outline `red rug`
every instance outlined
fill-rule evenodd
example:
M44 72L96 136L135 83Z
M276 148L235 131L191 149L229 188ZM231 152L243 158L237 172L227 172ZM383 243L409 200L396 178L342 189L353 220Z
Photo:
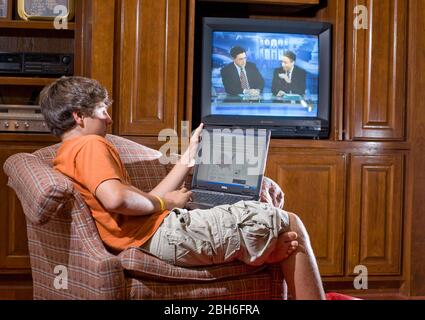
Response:
M361 300L361 299L346 295L338 293L332 292L328 293L326 293L326 299L329 300Z

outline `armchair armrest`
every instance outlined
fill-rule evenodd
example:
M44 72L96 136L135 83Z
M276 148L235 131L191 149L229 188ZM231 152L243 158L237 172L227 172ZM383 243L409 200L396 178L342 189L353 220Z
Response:
M263 177L262 185L260 195L260 201L262 202L266 202L271 204L275 207L278 208L283 209L284 203L284 194L280 187L276 182L271 179L267 177Z
M72 298L83 299L118 300L126 298L125 287L125 276L123 267L119 258L112 251L108 251L104 245L101 239L90 211L80 194L74 193L73 201L69 202L67 210L59 214L58 221L52 219L51 224L60 225L70 233L62 236L63 241L55 241L50 235L46 233L45 228L38 228L38 234L45 234L43 238L45 243L38 244L43 247L50 242L54 242L58 252L66 252L66 255L59 255L44 250L44 259L55 265L65 265L68 269L68 276L69 288L66 293L75 296ZM81 286L81 283L88 283L89 287ZM71 220L65 220L64 217L71 217ZM65 226L64 221L71 224ZM48 230L52 226L46 226Z

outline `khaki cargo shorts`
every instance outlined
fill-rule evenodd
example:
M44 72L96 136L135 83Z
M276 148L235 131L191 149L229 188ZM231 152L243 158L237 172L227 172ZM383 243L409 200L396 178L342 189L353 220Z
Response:
M267 203L255 201L241 201L231 205L222 205L209 209L198 209L189 211L185 209L173 209L150 240L140 248L169 263L180 266L199 266L217 264L238 260L250 265L262 265L275 247L277 239L280 234L289 230L289 218L287 213Z

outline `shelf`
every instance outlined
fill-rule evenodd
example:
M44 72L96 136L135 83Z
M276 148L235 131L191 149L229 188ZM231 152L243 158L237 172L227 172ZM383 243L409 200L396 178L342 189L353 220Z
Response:
M0 85L37 85L44 86L49 84L56 80L58 78L46 78L26 77L10 77L0 76Z
M58 138L49 133L42 132L36 133L30 132L32 133L24 133L4 132L0 132L0 145L4 146L9 145L16 147L16 142L29 143L48 143L49 145L61 142L60 138Z
M53 21L27 21L19 20L1 21L0 19L0 28L21 29L29 29L40 30L38 29L47 30L45 29L52 30L56 30L54 27ZM75 23L73 22L68 22L68 29L59 29L56 31L62 31L75 30Z

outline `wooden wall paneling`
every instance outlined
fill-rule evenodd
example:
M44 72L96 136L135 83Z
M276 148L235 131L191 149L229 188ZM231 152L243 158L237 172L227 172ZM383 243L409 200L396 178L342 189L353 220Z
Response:
M188 0L188 4L187 9L188 13L187 20L187 36L186 47L187 45L186 54L186 76L185 97L186 95L185 104L185 113L184 120L189 120L192 127L193 111L193 102L192 95L193 97L194 59L195 41L194 37L195 33L195 20L196 4L197 0Z
M407 289L410 294L414 296L425 296L425 239L424 235L425 225L425 112L424 104L425 100L425 79L424 75L425 65L425 1L421 0L408 0L409 10L409 22L408 41L409 45L408 68L408 128L408 140L411 147L408 175L406 185L409 191L407 201L407 212L410 213L410 227L408 230L409 239L412 247L408 247L407 257L408 279L410 279L410 285Z
M186 106L186 87L187 75L186 71L187 59L187 49L188 33L188 16L188 12L190 5L188 0L179 1L180 5L180 22L179 29L180 33L179 38L179 73L178 84L179 82L178 91L178 96L177 104L178 102L177 110L178 108L177 117L177 131L180 138L182 135L182 125L181 127L182 121L187 121L185 108ZM191 124L189 121L189 130L191 130ZM184 150L179 151L184 153Z
M399 140L405 139L406 74L406 57L407 47L406 43L407 27L407 0L349 0L347 7L347 48L346 79L347 135L347 139L376 139ZM354 12L354 8L361 5L368 9L368 20L367 29L356 29L353 22L357 16Z
M88 1L80 0L76 0L76 7L75 56L75 74L93 78L99 81L102 85L106 87L111 97L113 94L113 79L114 57L114 39L115 17L114 13L115 7L115 0L92 0Z
M75 0L75 35L74 58L74 75L84 75L85 71L90 69L90 64L89 59L85 57L90 55L91 50L90 47L91 42L84 39L91 38L91 29L89 23L88 24L90 14L91 6L86 6L88 1L80 0Z
M367 266L369 275L400 275L401 271L403 204L404 154L388 154L371 156L355 155L351 156L350 177L348 196L347 245L347 274L354 275L353 270L358 265Z
M309 233L313 248L317 258L321 275L326 276L342 276L344 271L344 234L346 155L342 153L321 153L317 151L313 153L308 151L295 152L288 149L276 149L269 153L267 170L266 175L275 180L282 188L285 195L285 210L296 213L303 221Z
M331 117L331 128L330 139L337 140L343 140L344 120L344 63L345 41L345 29L346 17L345 13L346 9L346 0L329 0L326 7L318 11L315 21L324 21L332 23L333 27L332 38L333 47L332 56L332 60L331 97L331 109L330 113Z
M180 32L185 15L181 13L181 7L185 7L186 1L171 1L167 0L153 1L129 0L131 1L121 1L120 14L118 29L119 57L116 79L118 83L116 90L116 99L119 110L119 126L117 132L122 135L134 135L157 136L160 131L166 128L177 129L177 119L179 99L179 86L181 61L180 46L182 33Z

